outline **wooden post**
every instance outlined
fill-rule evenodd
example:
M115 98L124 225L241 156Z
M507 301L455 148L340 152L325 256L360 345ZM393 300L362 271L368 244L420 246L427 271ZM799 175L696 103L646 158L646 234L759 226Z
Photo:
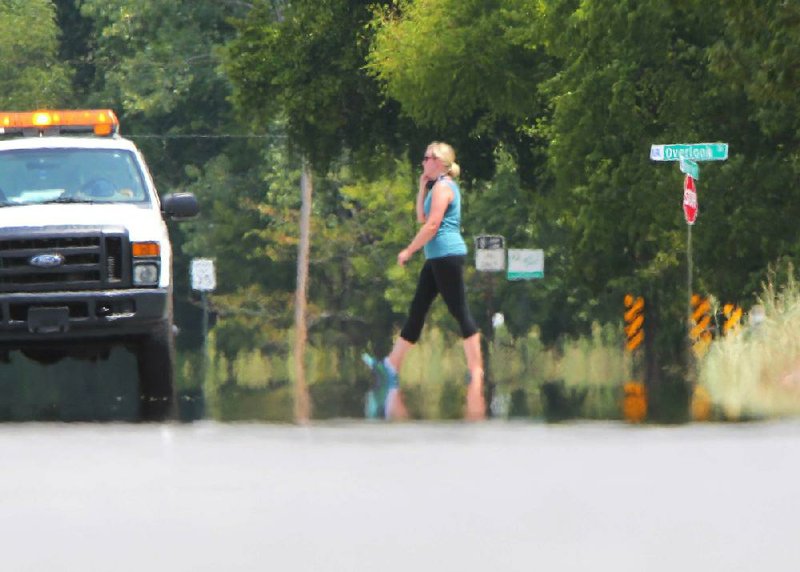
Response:
M306 316L308 281L310 245L310 231L311 209L313 192L311 172L308 163L304 159L301 180L301 201L300 234L298 249L297 274L297 280L295 302L295 340L294 355L295 373L294 396L294 410L295 422L304 424L309 422L311 414L311 403L305 376L305 350L307 338L307 327Z

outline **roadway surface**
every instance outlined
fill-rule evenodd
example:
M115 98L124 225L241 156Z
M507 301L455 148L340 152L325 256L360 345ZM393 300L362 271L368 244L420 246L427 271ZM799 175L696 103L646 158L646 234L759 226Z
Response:
M301 427L257 424L223 424L205 421L191 424L150 425L29 423L0 425L0 450L4 468L0 481L0 569L10 571L383 571L550 571L559 570L670 571L796 571L800 569L800 422L638 428L614 423L544 424L495 422L474 425L425 423L398 425L346 422Z

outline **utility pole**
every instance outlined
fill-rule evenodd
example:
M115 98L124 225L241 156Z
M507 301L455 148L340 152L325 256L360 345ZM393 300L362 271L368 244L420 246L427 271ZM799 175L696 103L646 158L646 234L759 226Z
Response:
M295 301L295 340L294 355L295 373L294 396L294 416L297 423L304 424L309 422L311 414L311 403L305 375L305 350L307 339L307 323L306 316L310 249L310 229L312 198L313 194L311 170L308 163L304 158L301 179L301 201L300 234L298 249L297 278Z

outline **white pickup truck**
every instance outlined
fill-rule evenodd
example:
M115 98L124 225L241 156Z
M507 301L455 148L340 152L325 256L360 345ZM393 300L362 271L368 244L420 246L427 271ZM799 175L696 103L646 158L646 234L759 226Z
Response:
M195 217L199 209L194 195L179 192L160 199L142 155L132 142L119 136L119 122L111 110L0 112L0 358L8 359L10 350L20 350L31 359L49 364L68 356L93 360L106 358L114 346L125 345L137 356L141 420L164 420L174 415L175 407L171 248L165 220Z

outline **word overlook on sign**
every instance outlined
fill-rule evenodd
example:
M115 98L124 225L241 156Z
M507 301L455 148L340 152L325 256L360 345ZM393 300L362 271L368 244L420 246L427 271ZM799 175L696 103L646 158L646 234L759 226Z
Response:
M651 145L650 156L650 160L661 161L678 161L682 159L687 159L698 161L727 160L728 156L728 144L724 143L700 143L696 144L655 144Z

